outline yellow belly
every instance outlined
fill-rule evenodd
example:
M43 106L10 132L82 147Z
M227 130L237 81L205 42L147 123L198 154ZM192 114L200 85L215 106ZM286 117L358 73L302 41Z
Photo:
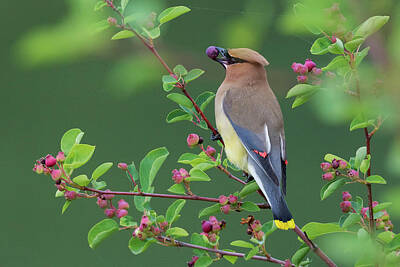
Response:
M248 165L247 158L247 153L240 140L233 128L227 117L222 113L224 112L220 112L216 114L216 120L217 128L225 144L225 152L229 161L242 170L248 173L247 163Z

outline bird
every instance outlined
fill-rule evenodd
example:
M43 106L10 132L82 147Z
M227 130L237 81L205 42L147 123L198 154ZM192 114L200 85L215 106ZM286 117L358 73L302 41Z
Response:
M284 126L282 112L276 97L269 85L265 68L269 63L262 55L252 49L246 48L225 49L220 47L211 46L206 49L207 56L219 63L225 68L226 74L224 80L217 90L215 101L215 117L218 132L225 144L225 152L228 160L245 172L252 176L270 204L276 227L283 230L294 229L295 223L285 201L286 191L286 167L287 163L286 154Z

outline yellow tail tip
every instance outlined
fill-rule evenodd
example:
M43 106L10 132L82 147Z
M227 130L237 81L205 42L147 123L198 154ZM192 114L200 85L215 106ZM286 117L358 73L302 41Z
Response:
M293 229L295 228L295 224L293 219L290 220L285 222L278 220L274 220L275 224L276 225L278 229L284 230Z

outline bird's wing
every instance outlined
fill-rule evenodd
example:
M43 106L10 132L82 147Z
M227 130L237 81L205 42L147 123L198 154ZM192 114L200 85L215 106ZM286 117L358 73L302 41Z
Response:
M280 187L283 193L286 194L286 167L285 144L282 117L279 105L275 97L271 92L265 90L256 94L252 91L252 87L244 90L239 90L231 89L227 91L223 99L223 110L248 153L257 165L263 170L266 175L276 186Z

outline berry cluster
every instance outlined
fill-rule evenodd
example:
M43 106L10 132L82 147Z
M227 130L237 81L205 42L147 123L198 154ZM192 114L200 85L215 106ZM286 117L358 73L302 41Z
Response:
M190 176L188 171L186 169L182 168L178 169L180 170L174 169L172 172L172 180L177 184L181 183L187 178Z
M297 76L297 81L300 83L306 83L310 78L313 80L312 84L318 84L320 83L320 79L316 78L322 74L322 70L321 69L316 67L316 63L309 59L306 59L305 63L303 64L294 62L291 66L292 70L296 73L300 75Z
M129 206L128 202L121 198L118 202L118 208L115 208L112 203L112 199L114 198L114 194L103 194L97 198L97 204L100 208L105 209L104 212L107 217L112 218L116 215L119 219L128 215L128 213ZM108 191L110 190L105 190Z
M218 221L216 217L211 215L207 221L206 220L202 221L202 231L201 235L206 236L209 241L212 245L213 244L217 243L219 236L220 231L226 226L226 222L224 220Z
M222 205L220 209L224 214L228 214L231 209L236 210L238 207L238 197L232 194L228 196L228 197L223 195L219 196L219 203Z
M158 236L163 232L167 230L169 225L167 221L163 220L162 222L157 222L146 215L143 215L139 226L135 226L133 231L132 236L135 237L139 238L140 240L144 240L151 237Z
M246 219L242 218L241 223L242 224L247 224L248 226L247 230L247 234L250 235L259 241L262 241L264 236L264 232L262 230L262 225L259 220L256 220L253 215L249 215Z
M359 172L355 170L349 168L347 162L343 160L333 159L331 163L329 162L321 162L320 166L324 173L325 172L322 176L322 179L327 181L331 181L333 179L338 176L344 176L352 179L356 179L359 178Z

